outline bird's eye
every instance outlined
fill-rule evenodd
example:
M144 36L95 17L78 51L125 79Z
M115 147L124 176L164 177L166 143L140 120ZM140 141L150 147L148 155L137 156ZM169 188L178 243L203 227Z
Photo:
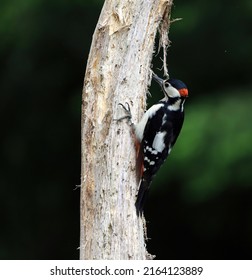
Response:
M166 88L169 87L170 84L167 82L165 82L164 85Z

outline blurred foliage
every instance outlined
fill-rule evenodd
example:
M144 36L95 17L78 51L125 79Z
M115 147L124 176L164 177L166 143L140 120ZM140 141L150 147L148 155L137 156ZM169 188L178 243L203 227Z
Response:
M176 171L179 167L184 178L180 178L181 182L185 187L182 194L183 198L192 202L206 200L213 195L217 195L225 190L232 184L243 187L251 187L251 183L250 170L252 170L252 151L251 146L252 140L251 123L247 121L251 110L252 96L247 92L229 91L230 97L223 96L221 92L217 92L218 104L216 104L216 99L208 97L204 99L205 104L203 107L201 102L194 102L192 106L188 106L185 123L181 137L175 148L175 152L171 155L172 159L166 162L166 168L171 174L171 181L177 177ZM244 99L240 98L244 95Z
M170 156L154 180L146 210L150 240L148 244L148 249L160 259L241 258L252 258L252 189L250 175L252 168L252 135L250 119L251 103L251 56L252 40L250 34L252 15L252 1L187 1L174 2L173 18L184 18L173 23L170 32L171 47L168 54L170 74L184 81L188 86L190 96L185 104L186 120L180 136ZM77 259L79 242L79 191L74 188L79 184L80 172L80 108L83 78L93 32L97 22L103 1L95 0L52 1L46 0L2 0L0 4L0 93L1 135L0 208L3 224L0 236L0 259ZM151 88L152 97L148 101L149 105L162 97L160 90L154 83ZM155 71L162 63L157 55L153 61Z

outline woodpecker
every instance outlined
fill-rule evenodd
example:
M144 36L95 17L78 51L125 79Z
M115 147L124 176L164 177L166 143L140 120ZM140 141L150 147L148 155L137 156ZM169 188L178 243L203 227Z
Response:
M129 119L133 128L138 148L137 149L137 155L141 162L140 165L140 180L138 193L136 202L135 204L138 216L143 214L143 209L148 193L149 188L155 175L170 153L177 139L182 127L184 120L184 104L185 100L188 96L188 90L186 86L182 81L175 79L160 79L154 72L152 77L161 87L165 97L152 106L146 111L138 124L133 124L131 121L131 112L128 102L127 107L120 103L127 115L123 117Z

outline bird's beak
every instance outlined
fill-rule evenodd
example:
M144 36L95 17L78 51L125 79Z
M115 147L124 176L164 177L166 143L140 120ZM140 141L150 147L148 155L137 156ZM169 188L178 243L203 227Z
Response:
M159 78L153 71L152 77L161 87L163 84L163 79Z

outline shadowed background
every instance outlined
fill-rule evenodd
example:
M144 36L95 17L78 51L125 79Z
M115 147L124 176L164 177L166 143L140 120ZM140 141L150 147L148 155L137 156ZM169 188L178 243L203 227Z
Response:
M170 156L154 179L146 209L146 218L148 222L148 250L159 259L252 259L252 185L251 181L252 163L252 132L251 115L252 103L251 58L252 40L250 35L252 20L252 1L186 1L175 1L172 18L184 18L172 24L170 32L171 47L168 53L170 75L184 81L188 87L190 96L185 104L186 116L185 123L180 136ZM0 106L1 132L0 205L1 220L0 243L0 259L78 259L79 233L79 190L75 188L80 182L80 129L81 95L85 68L93 32L99 16L103 1L74 0L70 1L44 0L5 1L0 2ZM150 89L153 97L148 99L149 106L163 96L158 86L153 83ZM156 56L153 69L160 75L161 60Z

